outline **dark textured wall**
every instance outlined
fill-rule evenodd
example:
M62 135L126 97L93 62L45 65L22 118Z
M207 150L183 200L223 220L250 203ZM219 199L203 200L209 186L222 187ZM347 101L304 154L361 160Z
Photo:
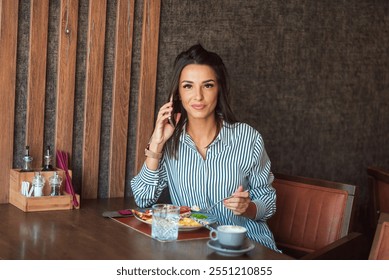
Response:
M361 191L361 208L360 219L364 219L367 200L367 183L366 166L375 165L389 169L389 1L273 1L237 1L233 0L211 1L176 1L163 1L162 7L158 87L159 105L165 100L169 71L162 71L171 65L172 59L178 52L199 41L207 48L221 54L229 70L233 86L232 105L239 118L257 128L262 134L275 171L304 176L308 176L360 185Z
M228 67L232 81L232 107L239 118L257 128L263 135L268 153L272 161L273 171L356 184L361 187L359 220L365 220L368 197L366 167L374 165L389 169L389 53L389 0L314 1L236 0L162 0L156 110L166 101L171 66L176 54L199 41L206 48L220 54ZM113 57L114 51L114 28L116 1L108 1L107 12L107 27L104 83L99 193L100 198L107 196L107 175ZM20 166L24 143L25 103L28 50L29 0L21 0L19 16L18 69L17 84L17 115L15 130L15 166ZM85 77L86 34L88 21L88 0L80 0L76 89L76 102L74 134L73 168L76 185L81 182L81 159L76 156L82 154L83 100ZM136 0L130 109L127 176L129 181L134 174L135 135L140 52L141 24L143 1ZM59 1L51 1L50 10L47 88L47 100L55 100L56 53ZM50 117L53 113L49 107L45 109L48 118L45 124L45 138L48 143L53 141L53 124ZM130 195L128 184L126 194Z

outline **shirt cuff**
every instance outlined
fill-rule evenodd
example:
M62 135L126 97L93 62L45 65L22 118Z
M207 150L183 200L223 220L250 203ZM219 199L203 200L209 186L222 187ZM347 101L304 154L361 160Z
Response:
M260 220L264 217L265 213L266 205L260 200L256 200L252 201L256 206L256 213L255 220Z
M152 170L147 167L146 163L144 163L141 170L140 175L141 175L140 177L143 182L154 185L158 185L159 179L159 170Z

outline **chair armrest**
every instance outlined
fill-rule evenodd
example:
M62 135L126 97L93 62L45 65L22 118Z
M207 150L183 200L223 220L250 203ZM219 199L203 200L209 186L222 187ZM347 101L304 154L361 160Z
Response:
M334 260L366 260L368 257L371 243L367 237L361 233L353 232L346 236L316 251L303 256L301 259Z

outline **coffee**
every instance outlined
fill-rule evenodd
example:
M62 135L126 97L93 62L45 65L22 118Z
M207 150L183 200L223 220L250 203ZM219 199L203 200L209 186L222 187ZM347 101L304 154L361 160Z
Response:
M228 232L246 232L246 229L244 227L238 226L222 226L221 225L220 230Z

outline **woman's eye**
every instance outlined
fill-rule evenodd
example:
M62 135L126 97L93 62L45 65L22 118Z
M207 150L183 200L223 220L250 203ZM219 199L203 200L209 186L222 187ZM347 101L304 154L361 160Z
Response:
M192 85L190 84L184 84L183 87L185 89L191 89L192 87Z
M208 83L203 86L206 88L210 88L214 87L214 84L210 83Z

